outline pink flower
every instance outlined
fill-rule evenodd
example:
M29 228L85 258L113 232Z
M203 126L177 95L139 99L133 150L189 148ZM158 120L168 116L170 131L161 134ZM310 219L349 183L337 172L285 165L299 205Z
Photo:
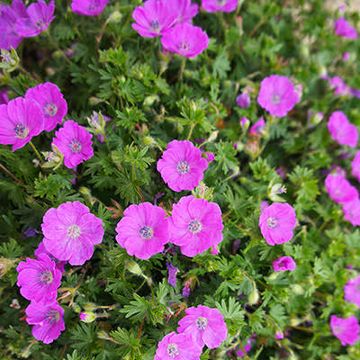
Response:
M26 93L25 98L33 100L37 102L41 108L43 112L44 118L44 130L49 131L53 130L57 124L61 123L67 113L67 103L62 94L60 90L56 85L52 83L47 82L36 86L36 87L28 89Z
M215 12L231 12L236 10L238 4L238 0L202 0L202 6L205 11L210 13Z
M215 157L214 153L210 152L206 152L202 154L204 155L203 156L208 162L209 163L213 162L215 159Z
M168 284L175 288L176 288L177 278L177 274L179 271L180 270L171 263L167 263L168 277Z
M284 333L281 331L277 331L275 334L275 339L280 340L284 339Z
M192 257L218 245L222 241L223 237L222 230L223 230L222 215L220 207L215 203L202 199L197 198L191 196L182 197L178 203L173 205L172 214L170 225L171 242L179 246L182 253L187 256Z
M68 261L72 265L82 265L93 256L94 249L94 245L102 243L104 232L101 219L90 213L89 208L77 201L73 202L66 202L62 204L57 208L52 208L47 211L43 218L42 229L44 236L44 244L47 251L61 261Z
M172 190L178 192L185 190L192 190L199 185L200 181L203 180L204 172L208 166L208 162L202 156L202 152L189 141L185 140L183 141L173 140L167 145L167 149L163 153L162 158L157 161L157 169L161 174L164 181L169 187Z
M236 355L241 358L245 356L249 351L250 353L253 343L253 338L249 338L246 343L242 348L242 349L237 350Z
M344 295L345 300L356 305L359 309L360 307L360 276L356 276L358 277L349 280L346 284L344 288L344 289L345 297Z
M334 30L336 35L345 38L354 40L358 38L358 34L356 29L348 23L348 21L343 17L338 18L334 23Z
M196 4L192 4L191 0L164 0L169 3L170 11L173 11L176 16L176 22L174 23L179 23L190 22L191 24L192 19L197 15L198 11L198 5Z
M186 316L179 321L177 330L179 334L182 333L191 335L195 344L201 348L205 345L210 349L218 348L222 342L226 340L227 336L227 328L223 316L219 310L200 305L196 307L191 307L185 310Z
M175 23L179 14L174 11L171 7L172 4L168 1L162 0L148 0L141 6L137 6L133 12L132 16L135 21L132 25L133 29L139 33L143 37L147 37L151 38L161 36L171 28Z
M350 52L344 52L342 56L342 60L346 62L347 61L349 60L351 55Z
M50 24L54 19L55 4L54 0L51 0L48 5L44 0L39 0L35 3L30 4L26 11L28 16L24 18L19 18L16 22L16 30L20 36L25 37L34 37L47 30Z
M353 160L351 164L352 171L352 175L360 182L360 151L357 151Z
M209 39L205 31L203 31L200 27L192 25L188 23L183 23L175 26L164 34L161 39L162 46L168 51L179 55L188 58L194 58L200 54L207 49L209 43Z
M358 192L356 188L352 186L344 176L339 168L335 173L330 173L325 180L325 187L330 197L334 202L342 204L356 199L358 198Z
M341 77L337 76L333 77L329 77L328 80L330 87L335 90L334 91L335 95L342 96L344 96L349 95L350 91L350 89L349 87Z
M65 330L64 315L64 311L62 307L56 302L51 303L31 302L29 306L26 309L26 320L28 324L33 325L32 332L33 336L38 340L46 344L50 344L60 336L61 332Z
M79 125L72 120L67 120L64 124L62 128L55 132L55 137L52 144L55 145L64 156L64 163L66 167L70 168L74 168L81 163L91 158L94 154L92 146L92 135L87 131L85 127Z
M251 102L251 100L249 94L247 92L243 92L237 96L236 101L237 105L242 108L248 108L250 106Z
M144 260L148 259L152 256L161 252L164 250L164 246L168 241L168 222L165 211L160 207L153 205L147 202L136 205L130 205L124 212L124 216L117 225L116 230L117 233L116 240L121 247L125 248L128 254Z
M283 256L273 261L272 265L275 272L292 271L294 271L296 268L296 264L293 258L289 256Z
M39 302L52 302L56 300L57 294L57 290L61 283L62 273L56 268L56 264L45 254L41 254L37 260L28 258L24 261L20 262L17 267L18 277L17 286L20 287L20 292L22 296L28 300Z
M0 49L4 49L9 50L12 48L16 49L21 42L23 37L19 35L14 26L18 18L27 17L26 8L22 1L23 0L13 0L11 5L0 4L0 30L1 34L0 39Z
M299 94L294 85L287 76L272 75L262 80L258 97L258 102L260 106L269 112L272 116L282 117L286 116L288 112L292 110L294 107L300 100Z
M108 0L72 0L71 7L72 11L77 14L87 16L97 16L101 14L104 10L107 4L108 4Z
M22 98L17 98L12 100L6 105L0 105L0 144L8 145L12 145L12 150L14 151L23 147L35 136L42 132L44 124L44 119L40 107L34 101Z
M159 343L155 355L154 360L174 360L176 357L176 360L200 360L201 348L196 346L193 342L191 335L187 334L177 334L173 332L164 337Z
M343 346L350 345L354 345L358 341L359 337L359 332L360 328L356 316L351 316L347 318L342 318L335 316L337 315L332 315L330 319L330 324L331 330L334 336L338 338Z
M0 105L5 104L7 104L9 101L8 94L7 90L3 89L5 90L0 90Z
M343 211L344 215L344 219L349 222L355 227L356 226L360 226L360 199L357 197L356 199L351 201L345 202L342 206Z
M56 266L57 269L61 271L61 273L63 273L65 269L66 261L60 261L49 253L46 249L43 242L44 241L40 242L37 248L34 252L34 255L39 259L40 256L44 254L50 257L51 260L55 262Z
M260 118L260 119L251 126L249 130L249 134L253 136L257 136L261 135L264 131L266 125L265 121L263 117Z
M333 140L335 140L338 144L342 145L346 145L353 148L357 146L358 140L358 131L356 126L350 123L346 115L341 111L336 111L331 114L327 126L331 136Z
M293 207L286 203L273 203L273 204L263 209L260 216L259 221L259 226L262 234L268 244L272 246L285 243L291 240L293 236L297 221L295 211Z

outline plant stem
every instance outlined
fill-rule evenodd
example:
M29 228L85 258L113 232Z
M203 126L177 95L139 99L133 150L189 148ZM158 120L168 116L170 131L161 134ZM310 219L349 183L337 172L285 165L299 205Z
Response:
M40 153L32 142L31 140L29 143L36 155L40 161L41 162L43 161L42 157Z
M24 185L22 181L18 179L15 175L2 164L0 162L0 169L1 169L17 183L21 185Z
M195 123L194 123L192 124L191 124L188 136L187 135L187 140L190 140L194 129L195 127Z

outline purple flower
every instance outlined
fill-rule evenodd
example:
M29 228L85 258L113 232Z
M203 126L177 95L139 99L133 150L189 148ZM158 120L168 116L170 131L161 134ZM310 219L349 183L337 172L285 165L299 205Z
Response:
M330 324L331 330L334 336L338 338L343 346L350 345L354 345L358 341L359 337L359 332L360 328L356 317L353 315L347 318L342 318L335 316L337 315L332 315L330 319Z
M349 280L346 284L344 288L344 296L345 300L356 305L359 309L360 307L360 276L356 276L358 277Z
M87 131L85 127L78 125L74 120L69 120L64 123L62 128L55 132L55 137L52 144L55 145L64 156L64 162L65 166L72 169L79 165L81 163L91 158L94 154L92 146L92 135Z
M333 77L329 77L328 80L330 86L334 91L335 95L341 96L345 96L349 95L350 92L350 88L340 76L337 76Z
M168 277L168 282L172 287L176 288L177 279L176 276L179 271L179 269L170 263L167 263Z
M244 92L237 96L236 101L237 105L242 108L248 108L250 106L251 102L251 100L249 94L246 92Z
M87 16L97 16L101 14L104 10L107 4L108 4L108 0L72 0L71 7L72 11L77 14Z
M12 100L6 105L0 105L0 144L8 145L12 145L12 150L14 151L23 147L35 136L41 133L43 129L44 119L40 108L36 102L22 98L17 98Z
M160 0L148 0L141 6L137 6L133 12L132 16L135 21L132 25L133 29L139 33L143 37L147 37L151 38L161 36L171 28L175 23L179 14L175 12L170 6L172 4L168 1Z
M210 13L215 12L231 12L236 10L238 4L238 0L202 0L202 6L205 11Z
M170 11L173 11L176 16L176 22L174 23L178 23L191 22L193 18L197 15L199 8L197 4L193 4L192 5L191 0L164 0L169 3Z
M352 186L339 169L334 172L335 173L330 173L325 179L325 187L331 199L335 202L341 204L354 200L358 198L358 192L356 188Z
M211 350L220 346L222 342L226 340L227 336L227 328L223 316L218 309L209 308L205 306L200 305L196 307L191 307L185 310L185 317L179 321L177 330L179 334L182 333L191 335L195 344L201 348L205 345Z
M346 145L353 148L357 146L358 140L358 131L356 126L350 123L346 115L341 111L336 111L331 114L327 126L331 136L333 140L335 140L338 144L342 145Z
M264 131L266 125L265 121L263 117L260 118L260 119L251 126L249 130L249 134L253 136L257 136L261 135Z
M161 174L164 181L169 187L172 190L178 192L185 190L193 190L200 182L204 176L204 172L208 166L208 162L202 156L202 152L189 141L185 140L183 141L173 140L167 145L167 149L163 153L162 158L157 161L157 169Z
M223 237L222 230L223 230L222 215L220 207L215 203L202 199L197 198L191 196L182 197L178 203L173 205L172 214L170 222L170 241L180 247L182 254L192 257L218 245L222 241Z
M38 340L46 344L50 344L59 337L61 332L65 330L64 315L64 311L62 307L56 302L48 304L42 303L31 302L29 306L26 309L26 320L28 324L33 325L32 332L33 336Z
M251 337L250 339L248 339L246 343L243 347L242 349L237 350L236 355L241 358L245 356L251 350L253 341Z
M250 120L248 118L244 117L242 117L239 122L240 126L244 129L245 132L247 130L250 124Z
M201 348L196 346L193 342L191 335L187 334L177 334L173 332L164 337L159 343L155 355L154 360L172 360L176 358L176 360L200 360Z
M190 296L191 292L191 286L189 281L187 281L184 286L182 290L182 295L184 298L188 298Z
M349 222L354 226L360 226L360 200L357 196L354 200L346 202L342 205L342 207L344 215L344 219Z
M209 43L209 39L205 31L203 31L200 27L192 25L188 23L183 23L175 26L164 34L161 39L161 42L165 50L179 55L188 58L194 58L200 54L207 49Z
M34 252L34 254L38 259L41 255L45 254L49 256L51 260L52 260L55 262L56 266L57 269L61 271L61 273L63 273L65 269L66 261L60 261L49 253L46 249L43 242L44 241L40 242L37 248Z
M269 112L272 116L282 117L286 116L288 112L292 110L294 107L300 100L299 94L294 85L287 76L272 75L262 80L258 97L258 102L260 106Z
M275 339L280 340L284 339L284 333L281 331L277 331L275 334Z
M22 1L23 0L13 0L11 5L0 4L0 31L2 35L0 37L0 48L3 49L9 50L12 48L16 49L21 42L23 38L17 31L14 25L19 18L27 17L26 8Z
M101 219L90 213L89 208L77 201L73 202L66 202L62 204L57 208L52 208L47 211L43 218L42 229L44 236L44 244L47 251L59 260L64 261L68 261L72 265L82 265L93 256L94 249L94 245L102 243L104 231Z
M215 156L214 153L210 152L206 152L204 153L203 154L204 158L209 162L207 163L210 163L214 161L215 160Z
M262 234L268 244L272 246L285 243L291 240L293 236L297 221L295 211L293 207L286 203L274 203L269 206L264 208L261 212L259 220L259 226Z
M116 240L121 247L125 248L128 254L144 260L148 259L152 256L161 252L164 250L164 246L168 241L168 222L165 211L160 207L151 204L151 203L146 202L138 205L130 205L124 212L124 216L117 225L116 230L117 233Z
M9 101L8 95L8 91L5 89L1 90L0 91L0 105L5 104L7 104Z
M338 18L334 23L334 30L336 35L345 38L354 40L358 38L358 34L356 29L348 23L348 21L343 17Z
M272 265L275 272L292 271L294 271L296 268L296 264L293 258L289 256L283 256L273 261Z
M351 166L352 170L352 174L360 183L360 151L357 151L353 160L352 161Z
M24 231L24 236L28 238L32 237L36 237L37 235L37 230L33 228L30 227L28 228Z
M51 131L58 125L56 124L60 124L66 115L68 110L67 103L62 94L60 90L56 85L52 83L47 82L36 86L36 87L28 89L26 93L25 98L33 100L38 103L41 108L43 112L44 118L44 131Z
M56 300L57 294L57 290L61 283L62 273L56 268L56 264L45 254L41 254L37 260L28 258L24 261L20 262L17 267L18 277L17 286L20 287L20 292L22 296L28 300L39 302L41 301L46 302L52 302Z
M23 18L19 18L16 22L16 30L20 36L25 37L34 37L47 30L50 24L54 19L55 4L54 0L51 0L48 5L44 0L39 0L35 3L33 3L26 9L27 17Z
M359 99L360 99L360 89L352 88L350 90L350 94L355 97Z

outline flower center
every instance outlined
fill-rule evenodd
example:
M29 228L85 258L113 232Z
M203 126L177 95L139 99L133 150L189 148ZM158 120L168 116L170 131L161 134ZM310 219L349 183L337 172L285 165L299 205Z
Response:
M150 25L151 29L155 32L159 32L160 28L160 25L158 20L152 20L150 23Z
M29 129L22 124L20 123L16 125L14 130L17 138L22 139L26 138L29 133Z
M148 240L152 238L154 234L154 232L152 228L148 226L143 226L139 231L140 237L146 240Z
M43 28L45 24L44 21L40 20L39 20L35 22L35 26L37 29L41 29Z
M196 325L199 330L205 330L208 324L208 322L207 318L201 317L199 317L196 321Z
M47 271L42 272L40 276L40 282L44 284L51 284L53 280L53 276L51 271L47 270Z
M70 148L73 153L77 153L81 152L82 147L81 143L77 140L76 139L72 140L70 144Z
M271 96L273 97L272 98L271 100L273 105L277 105L279 104L281 99L279 95L275 94Z
M190 50L190 46L188 42L183 41L183 43L182 41L179 45L179 50L184 52L188 52Z
M276 218L270 217L267 219L267 223L268 227L272 229L277 227L278 223L278 220Z
M169 356L169 357L174 358L178 356L179 354L178 346L174 343L170 343L167 348L167 352Z
M226 4L227 0L217 0L218 5L222 6Z
M179 163L178 161L176 168L177 172L181 175L184 175L190 172L190 166L188 162L184 161L180 161Z
M58 322L60 318L60 313L58 311L51 309L53 310L49 310L49 312L48 312L46 317L48 321L52 324Z
M79 226L75 224L69 226L67 230L67 236L72 239L78 239L81 234L81 230Z
M189 223L188 228L188 229L191 233L195 234L199 233L202 229L202 224L197 220L193 220Z
M58 110L57 106L56 105L52 103L49 103L44 106L44 110L45 114L52 117L56 115Z

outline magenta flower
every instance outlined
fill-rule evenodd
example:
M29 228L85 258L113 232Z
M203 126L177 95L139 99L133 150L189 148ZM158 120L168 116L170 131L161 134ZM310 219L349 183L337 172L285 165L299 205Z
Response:
M191 22L193 18L197 15L199 8L197 4L193 4L192 5L191 0L164 0L169 3L170 12L171 11L173 11L175 16L176 16L176 20L175 23L178 24L178 23Z
M346 284L344 288L344 296L345 300L356 305L359 309L360 307L360 276L356 276L358 277L349 280Z
M188 23L183 23L175 26L164 34L161 39L162 46L168 51L179 55L188 58L194 58L200 54L207 49L209 43L209 39L205 31L203 31L200 27L192 25Z
M43 112L44 118L44 131L51 131L58 125L56 124L60 124L66 115L68 110L67 103L62 94L60 90L56 85L52 83L47 82L36 86L36 87L28 89L26 93L25 98L33 100L37 102L41 108Z
M284 333L281 331L277 331L275 334L275 339L280 340L284 339Z
M187 308L185 311L186 316L179 321L177 330L179 334L182 333L191 335L195 344L201 348L205 345L211 350L220 346L222 342L226 340L227 336L227 328L223 316L219 310L200 305L199 306Z
M203 155L203 157L207 160L209 164L215 160L215 154L211 152L204 152Z
M300 101L300 97L298 92L296 88L289 78L285 76L276 75L272 75L262 80L258 97L258 102L260 106L269 112L272 116L282 117L286 116L288 112L292 110L296 104Z
M173 332L164 337L159 343L155 355L154 360L172 360L176 358L176 360L200 360L201 348L196 346L193 342L191 335L187 334L177 334Z
M344 215L344 219L349 222L355 227L356 226L360 226L360 200L358 197L354 200L343 203L342 207Z
M251 100L249 94L246 92L244 92L237 96L236 101L237 105L242 108L248 108L250 106L251 102Z
M7 104L9 101L8 94L7 90L3 89L5 90L0 90L0 105L5 104Z
M26 8L22 0L13 0L11 5L0 4L0 31L2 35L0 37L0 49L4 49L9 50L12 48L16 49L21 42L23 38L16 30L14 25L19 18L27 17Z
M180 270L171 263L167 263L168 277L168 284L173 287L176 288L177 278L177 274L179 271Z
M261 214L259 220L259 226L262 234L268 244L272 246L282 244L291 240L293 236L297 221L295 211L293 207L286 203L273 203L273 204L262 209Z
M52 302L56 300L57 294L57 290L61 283L62 273L56 268L56 264L46 254L42 254L36 259L32 259L28 258L24 261L20 262L17 267L18 277L17 286L20 287L20 292L22 296L28 300L39 302Z
M352 174L360 183L360 151L357 151L353 160L352 161L351 166L352 170Z
M35 136L41 133L43 129L44 119L40 108L36 102L22 98L17 98L12 100L6 105L0 105L0 144L7 145L12 145L12 150L14 151L23 147Z
M341 204L354 200L358 198L358 192L356 188L352 186L342 173L338 168L334 173L330 173L325 180L325 187L331 199L335 202Z
M334 336L338 338L343 346L350 345L354 345L359 339L359 333L360 329L359 324L356 317L353 315L347 318L342 318L335 316L337 315L332 315L330 319L330 324L331 330Z
M344 96L349 95L350 92L350 88L340 76L337 76L333 77L329 77L328 80L330 86L334 91L335 95L340 96Z
M148 0L141 6L137 6L133 12L132 16L135 21L132 25L133 29L139 33L142 37L146 37L150 38L157 37L162 35L170 29L175 23L180 12L175 12L171 5L170 1L160 0Z
M51 0L48 5L44 0L39 0L35 3L30 4L26 11L28 16L24 18L19 18L16 22L16 30L20 36L25 37L34 37L47 30L50 24L54 19L55 4L54 0Z
M259 135L263 134L266 124L264 119L262 116L260 119L251 126L249 130L249 134L253 136L259 136Z
M49 253L46 249L43 242L44 241L40 242L38 246L34 252L34 255L39 259L40 256L45 254L45 255L49 256L50 259L55 262L56 266L57 269L61 271L61 273L63 273L65 269L66 261L60 261Z
M125 248L128 254L144 260L148 259L152 256L161 252L164 250L164 246L168 241L168 222L165 211L160 207L151 204L151 203L146 202L138 205L130 205L124 212L124 216L117 225L116 230L117 233L116 240L121 247Z
M72 0L71 7L72 11L77 14L87 16L97 16L101 14L104 10L107 4L108 4L108 0Z
M66 167L70 168L74 168L81 163L91 158L94 154L92 146L92 135L87 131L85 127L78 125L74 120L69 120L64 123L62 128L55 132L55 137L52 144L55 145L64 156L64 163Z
M236 10L238 4L238 0L202 0L202 6L205 11L210 13L215 12L231 12Z
M220 207L215 203L202 199L197 198L191 196L182 197L178 203L173 205L172 214L169 226L170 226L171 242L179 246L183 255L191 257L200 254L212 247L216 247L223 239L222 229L223 231L222 215Z
M251 338L249 338L246 343L242 348L242 349L237 350L236 355L241 358L245 356L247 353L251 351L253 343L253 339Z
M272 265L275 272L292 271L294 271L296 268L296 263L292 257L288 256L283 256L273 261Z
M42 229L44 236L43 242L47 251L59 260L64 261L68 261L72 265L82 265L93 256L94 249L94 245L102 243L104 231L101 219L90 213L90 209L78 201L66 202L62 204L57 208L52 208L47 211L43 218Z
M41 341L46 344L50 344L60 336L61 332L65 330L64 315L64 311L62 307L56 302L51 303L31 302L29 306L26 309L26 320L28 324L33 325L32 334L37 340Z
M173 140L167 145L167 149L163 153L162 158L157 161L157 169L161 174L164 181L169 187L172 190L178 192L185 190L193 190L203 180L204 172L208 166L208 162L202 156L202 152L189 141L185 140L183 141Z
M336 111L331 114L327 126L331 136L333 140L335 140L338 144L342 145L346 145L353 148L357 146L358 140L358 131L356 126L350 123L346 115L341 111Z
M344 17L341 17L334 22L334 30L336 35L345 38L349 39L354 40L358 38L358 34L356 29L352 26L349 23Z

